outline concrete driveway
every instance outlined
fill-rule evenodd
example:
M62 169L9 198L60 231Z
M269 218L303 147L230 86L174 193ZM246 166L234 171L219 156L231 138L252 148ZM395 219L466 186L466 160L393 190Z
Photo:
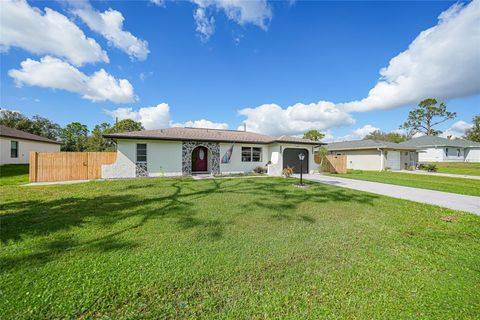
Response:
M350 179L318 174L307 174L302 176L305 180L327 184L356 190L368 192L396 198L435 205L455 210L463 211L475 214L480 216L480 197L470 196L431 190L401 186L396 185L373 182Z

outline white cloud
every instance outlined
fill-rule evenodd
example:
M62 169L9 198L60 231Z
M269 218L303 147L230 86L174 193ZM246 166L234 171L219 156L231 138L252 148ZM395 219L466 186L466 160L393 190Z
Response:
M75 7L71 11L83 20L90 29L100 34L108 40L109 44L125 52L132 58L140 60L145 60L149 52L147 41L139 39L127 31L123 31L123 26L124 18L121 12L111 9L109 9L102 13L94 9L87 0L81 1L78 0L69 2Z
M375 131L380 130L380 129L369 124L367 124L360 128L355 129L349 134L333 139L335 142L342 141L360 140L362 139L367 135Z
M247 108L239 110L239 114L247 118L244 122L247 126L247 130L266 134L277 135L291 135L302 134L306 131L311 129L324 130L330 128L353 124L355 120L347 113L342 111L331 102L321 101L317 103L307 104L298 103L284 109L278 105L274 104L266 104L253 108Z
M445 137L451 136L454 138L460 138L464 135L466 130L470 129L474 126L470 123L468 123L464 121L460 120L460 121L455 122L452 126L443 132L440 136Z
M106 114L110 115L114 118L118 117L119 120L130 119L143 123L142 124L147 130L164 128L177 126L180 127L196 127L201 128L224 129L228 129L228 124L224 123L217 123L204 119L192 121L187 121L184 123L176 123L171 120L170 109L169 105L166 103L161 103L155 106L142 107L136 111L132 108L118 108L114 110L104 110Z
M205 12L205 8L197 8L194 13L194 17L196 25L196 30L199 34L200 38L204 41L208 41L208 40L215 30L215 21L214 17L208 17Z
M0 21L0 51L8 51L10 47L18 47L33 53L42 55L48 54L63 58L78 66L88 63L101 61L105 62L109 61L107 54L94 39L86 37L84 33L71 21L67 17L55 11L45 7L45 14L37 8L31 7L25 0L1 0Z
M165 7L166 5L166 0L150 0L150 2L160 7Z
M199 120L191 121L189 121L182 123L172 123L172 125L170 126L187 127L201 128L218 129L228 129L228 124L226 123L218 123L203 119Z
M194 12L194 16L197 27L196 29L200 34L203 40L207 40L214 32L214 18L209 15L209 11L223 11L228 18L229 19L241 25L250 24L257 26L264 30L268 30L268 25L272 17L272 11L266 0L249 1L241 0L191 0L198 6Z
M171 122L170 117L170 106L166 103L161 103L157 105L149 107L143 107L136 111L131 108L118 108L114 110L105 110L105 113L113 117L114 118L118 117L119 120L130 119L140 122L147 130L154 129L169 127Z
M94 101L111 101L117 103L122 103L131 102L135 100L133 88L127 79L121 79L117 80L103 69L101 69L90 76L83 73L73 66L59 59L49 56L45 56L39 61L28 59L21 63L21 69L12 69L8 71L9 76L13 78L19 87L25 85L64 90L80 94L83 99Z
M360 112L381 109L389 109L410 104L416 104L423 99L431 97L441 101L472 95L480 93L480 0L475 0L465 5L455 4L441 14L437 25L420 33L414 41L410 44L408 49L390 60L389 65L380 71L381 79L363 100L346 103L341 105L348 111L355 111Z

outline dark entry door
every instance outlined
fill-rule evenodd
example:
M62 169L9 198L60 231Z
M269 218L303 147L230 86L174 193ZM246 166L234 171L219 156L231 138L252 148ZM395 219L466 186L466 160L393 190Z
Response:
M192 172L204 172L208 171L208 150L206 147L200 146L196 148L195 148L192 153Z
M302 160L302 165L303 173L308 173L309 169L308 167L308 163L309 155L308 150L304 149L290 148L288 148L283 151L283 168L289 167L293 167L294 173L300 173L300 165L299 154L303 153L305 156L303 162Z

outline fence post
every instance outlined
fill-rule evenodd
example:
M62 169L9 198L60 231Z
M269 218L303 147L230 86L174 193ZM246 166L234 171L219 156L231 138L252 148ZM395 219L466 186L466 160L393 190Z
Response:
M38 162L38 153L33 151L31 151L29 157L29 178L30 182L37 182L37 178Z

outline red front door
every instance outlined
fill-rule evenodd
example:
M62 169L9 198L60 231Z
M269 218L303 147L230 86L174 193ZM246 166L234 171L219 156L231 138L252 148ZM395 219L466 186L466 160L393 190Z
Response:
M208 149L205 147L200 146L200 147L195 148L192 153L192 171L195 172L204 172L208 171L208 165L207 167L208 161Z

